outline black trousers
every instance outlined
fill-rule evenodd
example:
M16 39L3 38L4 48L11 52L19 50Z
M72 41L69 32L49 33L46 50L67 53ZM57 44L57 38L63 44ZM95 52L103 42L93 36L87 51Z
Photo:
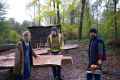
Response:
M100 74L96 74L88 73L87 76L87 80L101 80L101 75Z
M56 79L61 80L61 66L57 65L53 65L52 68L54 78L58 78ZM52 52L53 55L58 55L59 52Z
M57 65L53 66L52 65L52 69L54 78L62 79L61 78L61 67Z

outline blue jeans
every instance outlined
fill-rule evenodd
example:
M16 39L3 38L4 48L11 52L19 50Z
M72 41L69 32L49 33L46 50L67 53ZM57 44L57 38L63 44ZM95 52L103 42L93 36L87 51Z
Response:
M87 80L101 80L101 76L102 75L98 74L87 73Z
M16 75L16 80L22 80L22 76L20 75Z

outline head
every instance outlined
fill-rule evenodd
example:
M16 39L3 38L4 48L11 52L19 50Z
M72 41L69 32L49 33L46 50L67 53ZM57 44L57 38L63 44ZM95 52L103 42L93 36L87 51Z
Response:
M51 34L53 35L57 35L58 33L58 28L56 27L52 27L51 30Z
M89 29L91 30L89 32L90 38L93 38L97 36L97 30L95 28L91 28L93 29Z
M31 33L29 31L25 31L24 33L23 31L22 37L23 35L23 39L25 42L29 42L31 39Z

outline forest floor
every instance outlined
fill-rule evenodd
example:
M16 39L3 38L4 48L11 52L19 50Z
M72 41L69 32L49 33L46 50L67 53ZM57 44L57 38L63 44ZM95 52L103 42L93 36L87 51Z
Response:
M77 49L69 50L68 53L63 54L66 55L72 56L73 60L73 64L67 64L62 66L62 76L63 80L86 80L86 78L84 77L86 77L85 73L87 66L88 61L87 54L88 45L85 43L86 44L82 43L81 43L79 48ZM112 52L106 52L108 53L107 56L107 61L105 63L103 70L104 70L104 74L102 76L102 80L120 80L120 58L119 58L120 56L114 56L113 57ZM52 75L51 68L49 67L43 67L39 68L33 68L31 78L32 76L32 80L52 80L50 79L51 77L51 73ZM0 70L0 80L5 80L9 74L8 75L8 70ZM6 80L8 80L12 80L10 78Z

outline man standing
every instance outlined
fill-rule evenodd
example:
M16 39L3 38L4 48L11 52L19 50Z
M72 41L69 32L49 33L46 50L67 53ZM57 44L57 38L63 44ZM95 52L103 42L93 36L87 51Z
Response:
M52 27L51 32L48 38L49 54L50 53L53 55L58 55L62 53L64 44L63 36L60 34L57 28L58 27ZM61 77L61 66L55 65L56 66L52 66L53 73L54 79L55 80L62 80Z
M16 80L30 80L31 71L32 63L33 65L32 60L32 56L34 56L36 58L37 57L35 53L33 52L30 40L31 40L31 35L29 31L26 31L22 34L23 38L22 40L18 42L17 47L15 58L15 62L16 76Z
M91 28L93 29L90 29L90 36L89 51L88 50L89 63L87 73L87 80L101 80L101 66L103 61L106 60L105 46L103 40L100 39L97 34L97 30L95 28Z

